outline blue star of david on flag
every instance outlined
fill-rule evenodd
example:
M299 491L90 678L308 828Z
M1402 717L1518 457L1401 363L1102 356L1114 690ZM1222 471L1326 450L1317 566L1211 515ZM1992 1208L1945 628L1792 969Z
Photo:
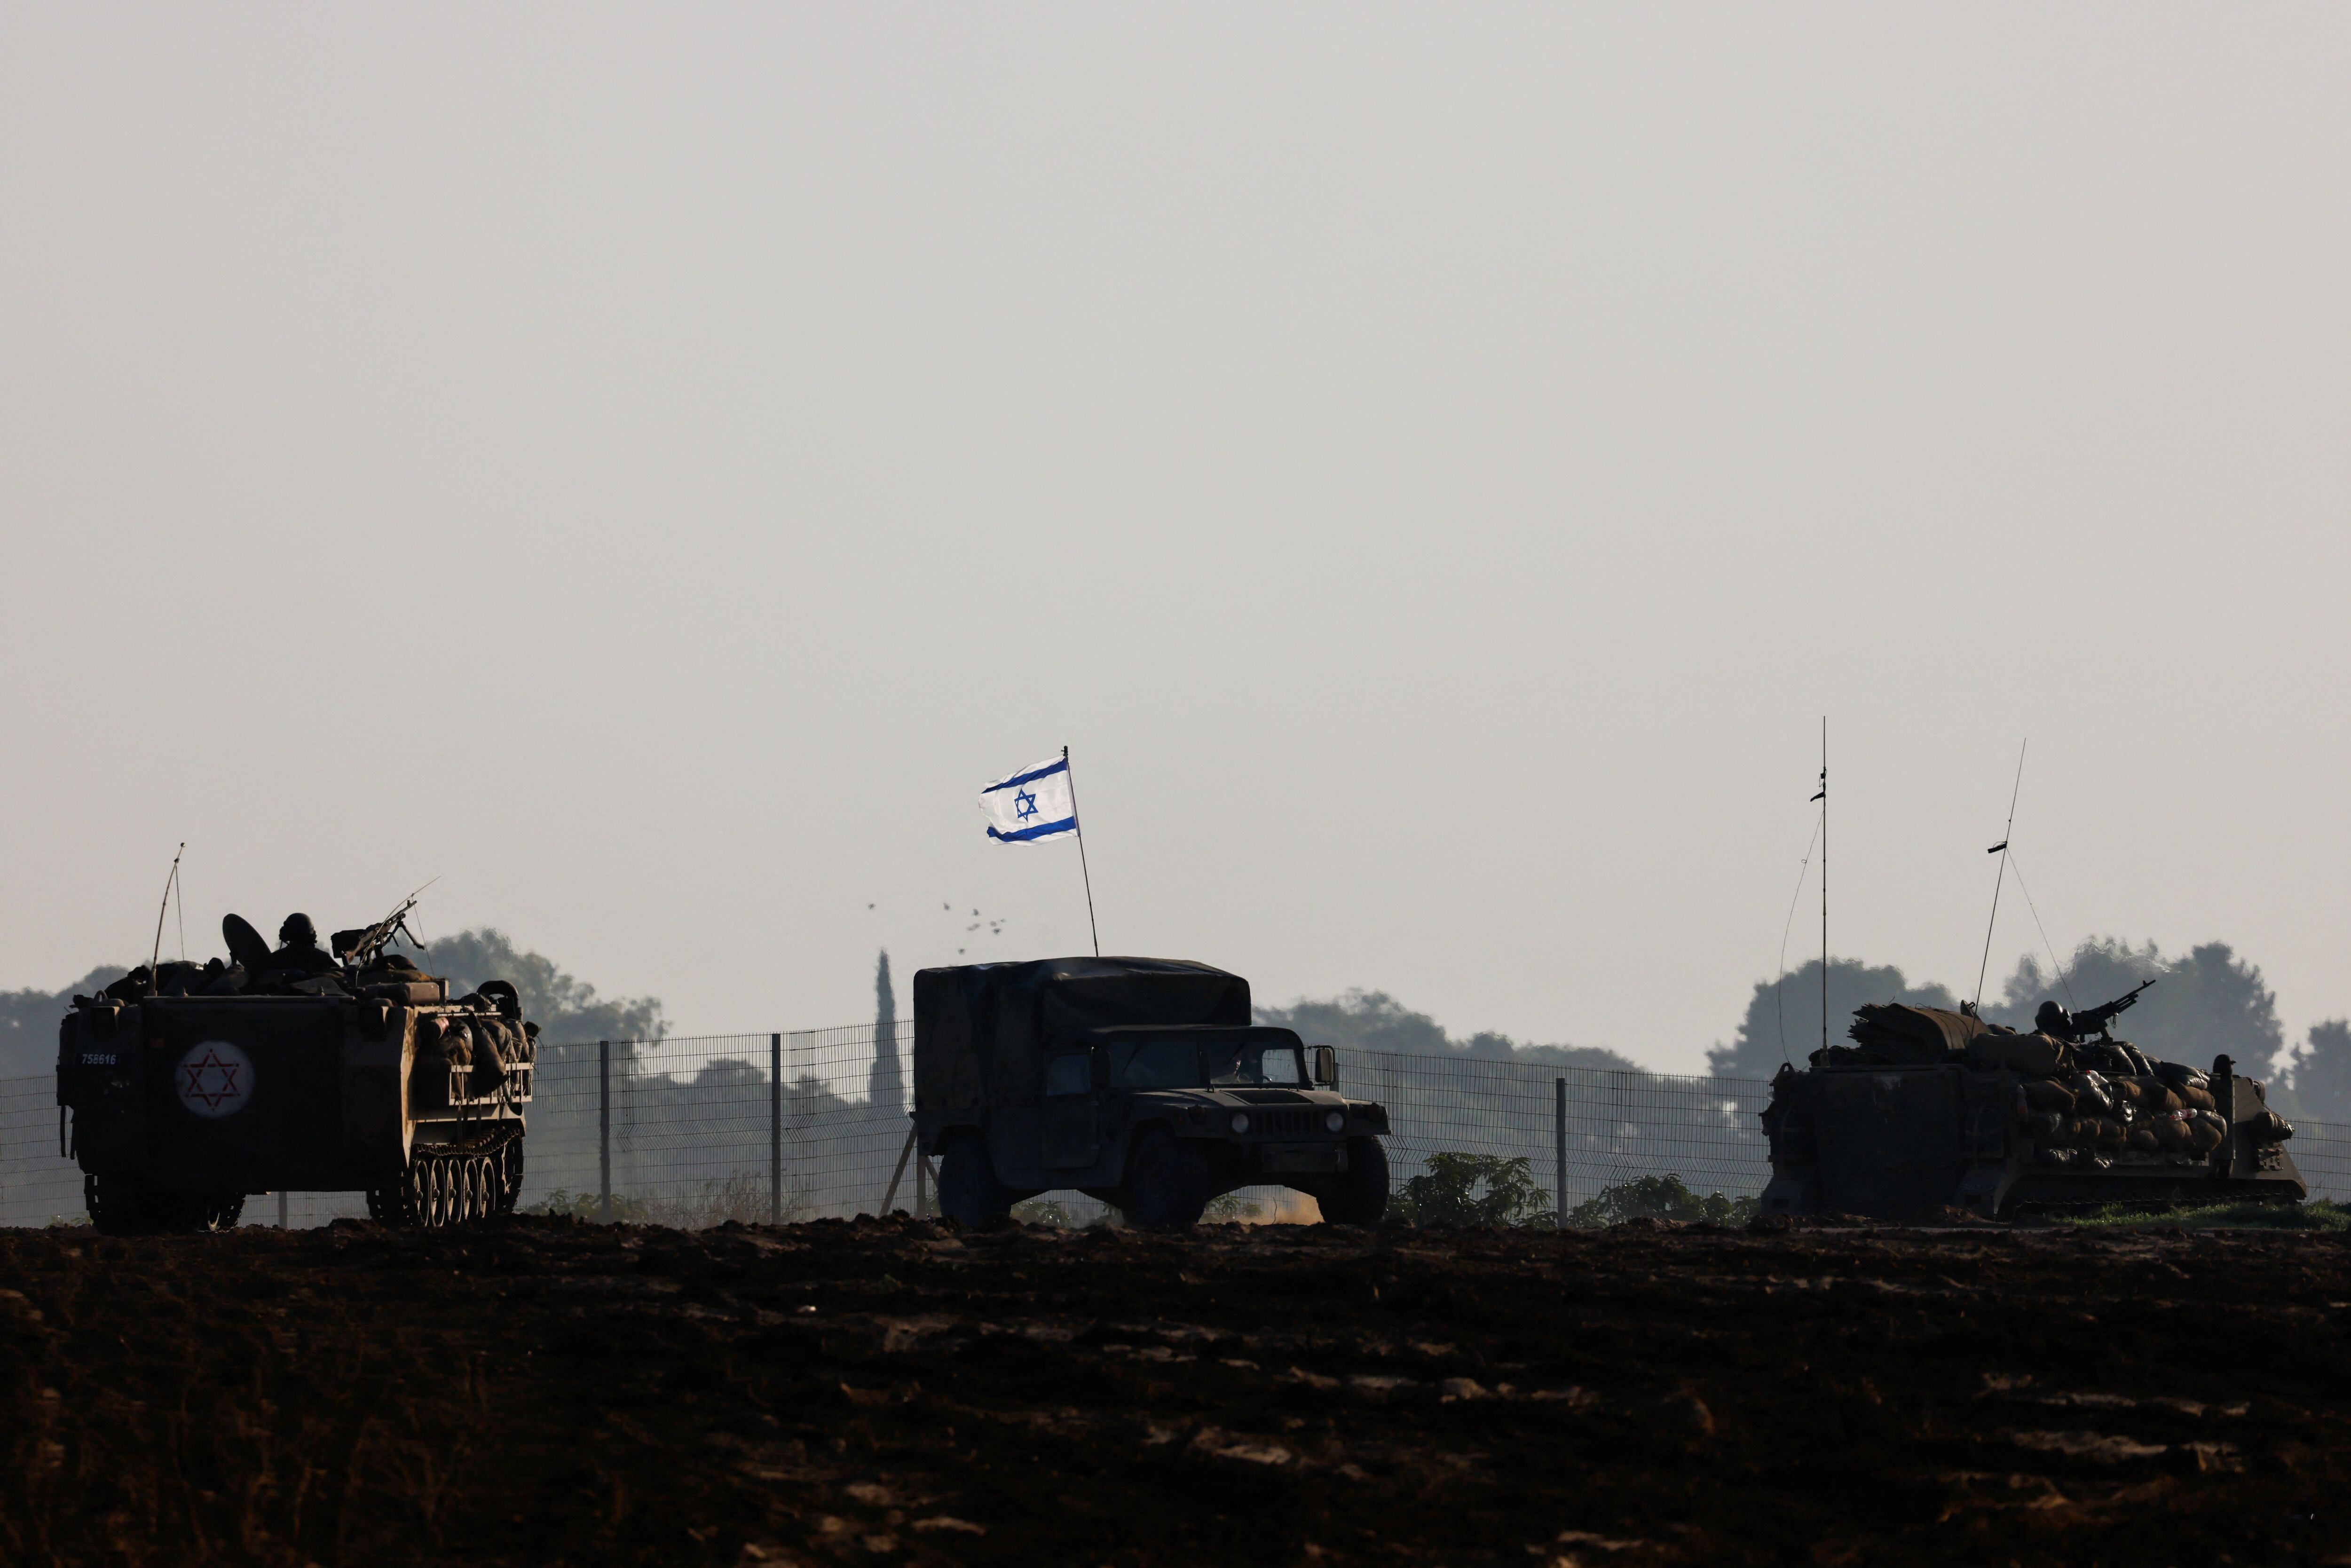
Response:
M1067 759L1058 756L985 786L979 801L989 839L1007 843L1031 842L1078 832L1078 824Z

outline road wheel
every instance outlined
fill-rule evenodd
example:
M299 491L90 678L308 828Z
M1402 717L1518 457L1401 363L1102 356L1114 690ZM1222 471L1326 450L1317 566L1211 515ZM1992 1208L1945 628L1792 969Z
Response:
M197 1195L189 1201L187 1212L187 1229L198 1232L224 1231L235 1228L241 1219L245 1198L243 1194L225 1195Z
M435 1174L436 1161L427 1155L413 1159L403 1178L402 1191L409 1218L407 1223L419 1227L429 1228L438 1223Z
M957 1135L944 1152L939 1167L938 1197L941 1214L968 1228L977 1228L1008 1216L1014 1195L996 1178L983 1138L975 1133Z
M1389 1195L1389 1175L1384 1148L1375 1136L1357 1136L1348 1140L1348 1169L1330 1176L1315 1193L1327 1223L1370 1226L1378 1224L1384 1215Z
M524 1140L518 1134L502 1145L496 1157L497 1191L495 1208L497 1214L511 1214L516 1210L524 1174Z
M1197 1223L1210 1197L1210 1178L1205 1151L1196 1144L1179 1140L1165 1128L1153 1128L1144 1133L1132 1155L1128 1186L1134 1200L1126 1214L1131 1223L1144 1229L1177 1228Z

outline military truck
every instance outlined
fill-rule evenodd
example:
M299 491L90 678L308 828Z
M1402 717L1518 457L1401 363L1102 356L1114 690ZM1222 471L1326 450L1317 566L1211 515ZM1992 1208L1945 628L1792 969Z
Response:
M2231 1057L2218 1056L2210 1071L2152 1059L2111 1033L2115 1019L2137 998L2136 992L2075 1016L2045 1003L2029 1034L1990 1024L1972 1012L1886 1004L1862 1007L1847 1033L1855 1043L1813 1051L1807 1071L1782 1065L1763 1118L1774 1173L1760 1201L1764 1214L1844 1213L1910 1220L1954 1207L1985 1218L2127 1206L2152 1210L2239 1201L2302 1202L2308 1190L2284 1145L2294 1129L2266 1104L2262 1084L2235 1072Z
M1014 1203L1047 1190L1073 1189L1114 1206L1146 1228L1193 1224L1214 1197L1248 1186L1280 1185L1314 1197L1327 1222L1370 1225L1384 1218L1388 1194L1384 1108L1338 1093L1336 1051L1325 1045L1308 1051L1294 1031L1254 1024L1247 980L1202 963L1165 959L1077 957L924 969L914 977L914 1134L924 1153L938 1155L941 1210L968 1226L1003 1218Z
M214 1230L235 1225L247 1194L291 1190L363 1190L371 1217L391 1225L444 1226L513 1208L523 1177L524 1107L532 1101L537 1024L524 1019L513 985L495 980L453 1001L446 982L386 948L406 905L385 925L336 934L331 956L318 949L307 916L289 917L276 953L237 915L223 922L232 960L144 966L94 997L76 996L60 1027L57 1094L94 1225L108 1234Z

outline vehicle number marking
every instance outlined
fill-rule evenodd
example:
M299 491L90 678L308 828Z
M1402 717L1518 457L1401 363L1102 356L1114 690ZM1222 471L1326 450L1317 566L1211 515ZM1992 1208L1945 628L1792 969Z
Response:
M225 1041L199 1042L183 1055L175 1073L175 1087L183 1104L194 1114L209 1119L224 1117L241 1110L250 1098L255 1079L251 1059L239 1047Z
M85 1051L81 1057L81 1064L85 1066L112 1066L117 1064L117 1058L114 1054Z

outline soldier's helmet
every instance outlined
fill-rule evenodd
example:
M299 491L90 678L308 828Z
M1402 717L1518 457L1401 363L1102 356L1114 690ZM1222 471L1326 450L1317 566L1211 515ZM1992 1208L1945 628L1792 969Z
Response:
M306 914L297 912L287 916L279 928L278 937L281 947L295 946L316 946L318 943L317 932L310 917Z
M2074 1031L2073 1020L2067 1010L2053 999L2047 999L2042 1003L2036 1014L2035 1024L2039 1032L2061 1038L2070 1038Z

